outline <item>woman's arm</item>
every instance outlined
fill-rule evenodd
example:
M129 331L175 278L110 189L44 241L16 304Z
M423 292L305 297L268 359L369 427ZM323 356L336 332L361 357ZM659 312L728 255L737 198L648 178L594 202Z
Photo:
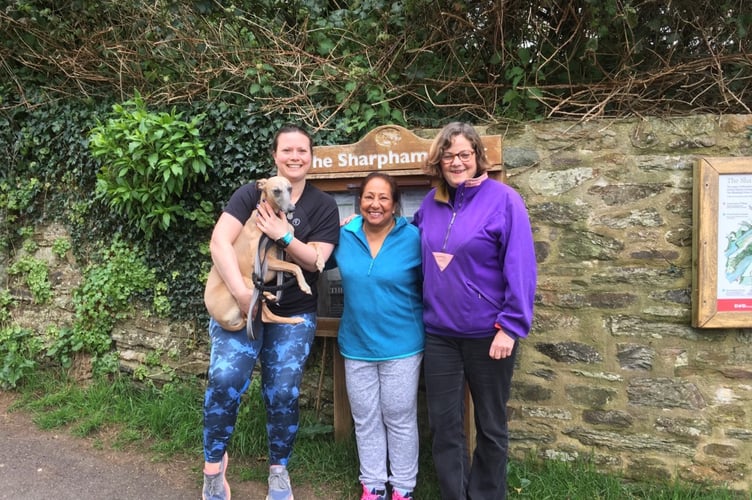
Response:
M308 271L314 272L319 270L317 264L319 262L326 262L334 249L334 245L330 243L316 242L304 243L295 237L285 249L285 250L292 260L304 269ZM274 214L267 202L261 202L258 207L257 227L267 235L271 240L276 241L281 238L288 232L289 228L286 214L282 213ZM318 247L318 251L309 243L316 243Z

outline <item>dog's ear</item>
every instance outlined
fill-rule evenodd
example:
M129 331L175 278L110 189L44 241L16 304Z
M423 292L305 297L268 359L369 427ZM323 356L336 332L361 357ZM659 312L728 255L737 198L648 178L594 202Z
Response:
M257 190L262 191L264 190L268 179L260 179L256 181L256 184Z

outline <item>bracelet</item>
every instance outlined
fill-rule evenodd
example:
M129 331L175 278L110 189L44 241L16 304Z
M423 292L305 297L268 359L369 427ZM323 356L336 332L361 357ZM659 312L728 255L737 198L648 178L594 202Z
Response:
M288 231L287 233L275 241L275 244L281 248L287 248L294 238L292 233Z

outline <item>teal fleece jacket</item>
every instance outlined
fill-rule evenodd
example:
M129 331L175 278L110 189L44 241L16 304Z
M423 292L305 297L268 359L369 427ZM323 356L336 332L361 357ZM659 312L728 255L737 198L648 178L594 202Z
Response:
M423 352L424 342L422 291L422 268L419 231L403 217L397 217L395 226L387 236L378 254L373 259L362 227L364 221L360 215L340 229L340 241L334 252L334 257L341 274L344 297L344 308L338 332L338 341L341 354L346 358L365 361L381 361L408 357Z

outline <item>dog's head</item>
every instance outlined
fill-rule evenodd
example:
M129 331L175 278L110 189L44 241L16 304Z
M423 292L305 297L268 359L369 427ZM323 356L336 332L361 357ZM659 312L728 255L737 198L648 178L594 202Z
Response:
M292 187L290 182L287 178L280 176L273 176L266 179L257 180L256 184L258 189L262 192L261 199L265 199L271 206L275 212L281 211L288 214L295 210L295 206L291 198Z

